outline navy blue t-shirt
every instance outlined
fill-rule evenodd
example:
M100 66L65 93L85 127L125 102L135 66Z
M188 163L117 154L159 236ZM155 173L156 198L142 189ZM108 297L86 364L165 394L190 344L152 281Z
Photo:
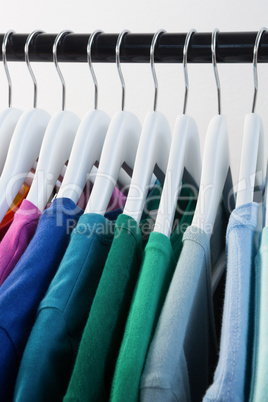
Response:
M68 245L71 232L83 211L73 203L70 199L64 198L54 199L51 207L44 211L41 217L35 234L23 255L9 276L0 288L0 401L6 402L11 401L15 382L21 358L32 327L36 318L37 309L46 292L51 281L55 274Z

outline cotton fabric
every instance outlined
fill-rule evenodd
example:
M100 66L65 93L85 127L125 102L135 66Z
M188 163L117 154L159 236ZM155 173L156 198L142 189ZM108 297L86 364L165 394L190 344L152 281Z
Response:
M21 206L15 214L13 221L2 241L0 244L0 287L15 266L27 247L35 232L41 213L37 207L28 200L23 200Z
M250 401L264 401L267 399L268 391L268 384L267 380L268 376L268 345L267 341L268 337L268 323L267 318L268 314L268 229L266 226L262 232L259 251L255 259L255 321L254 342L253 365L251 385L251 390Z
M253 279L252 273L255 249L254 248L254 234L257 227L258 208L258 204L254 203L249 203L236 208L231 214L228 226L226 238L227 246L227 273L224 306L219 361L214 376L213 384L209 387L203 400L206 401L241 401L250 399L247 393L247 384L250 384L250 371L248 368L248 362L252 353L251 332L253 328L253 318L250 310L254 302L252 289Z
M190 225L192 220L195 203L194 201L190 201L187 209L181 219L178 227L171 237L171 240L161 233L153 232L150 236L148 243L145 249L145 253L138 281L133 299L117 361L113 381L110 401L139 401L139 384L149 345L154 333L164 300L182 248L182 237L186 227Z
M115 227L115 236L103 272L82 338L72 376L64 401L73 401L90 400L105 401L109 399L110 389L117 357L124 331L134 290L143 256L143 248L146 244L152 225L154 213L158 206L162 190L157 185L153 194L148 199L145 206L145 215L150 211L148 219L142 221L141 227L138 226L135 220L123 214L118 217ZM185 189L181 198L179 211L185 211L191 196L189 190Z
M35 234L23 255L11 273L0 288L0 396L0 400L7 402L11 400L19 365L31 328L34 323L38 306L44 295L56 271L68 245L70 234L82 212L70 199L64 198L54 200L50 208L44 211L41 217Z
M81 337L102 272L113 239L114 223L97 214L84 214L80 218L76 227L72 233L70 242L56 274L52 281L46 294L39 306L37 318L24 352L17 379L14 400L22 402L62 401L69 382L78 348Z
M217 353L211 293L210 241L208 235L198 227L190 226L184 234L182 251L165 300L153 339L150 346L140 385L140 401L179 401L184 402L201 400L208 385L210 375L216 361Z
M108 400L109 394L109 387L106 383L110 384L113 373L113 364L116 359L130 304L134 286L137 278L142 256L141 234L140 229L136 222L131 218L123 214L118 217L115 227L115 236L92 306L83 334L71 379L64 401L98 400L101 401Z
M0 240L1 242L9 228L12 223L15 214L18 209L21 205L22 202L26 197L29 191L29 187L27 185L23 184L18 193L13 201L13 202L0 224Z

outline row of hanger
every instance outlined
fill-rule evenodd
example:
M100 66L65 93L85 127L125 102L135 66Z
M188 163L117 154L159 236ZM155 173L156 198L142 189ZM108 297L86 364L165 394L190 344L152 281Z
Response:
M34 37L43 31L35 31L28 36L25 46L25 59L34 84L34 101L33 108L24 112L11 107L11 81L7 66L6 51L7 41L14 31L9 31L4 37L2 47L3 60L9 85L9 107L0 114L0 220L1 222L16 195L32 168L36 168L27 198L43 212L60 175L64 176L57 197L67 197L77 203L91 171L94 171L94 165L98 166L93 187L85 211L101 214L105 213L115 185L129 186L124 212L139 223L142 213L148 189L156 176L163 184L163 190L154 230L170 236L178 197L185 167L199 188L197 204L192 224L204 230L211 235L226 179L230 167L227 125L226 119L221 113L220 84L216 61L216 40L218 29L212 33L211 49L213 65L218 95L218 114L211 119L206 135L203 159L201 164L199 136L196 122L186 112L189 85L187 67L187 54L190 41L196 30L191 30L186 36L183 54L183 63L185 83L185 91L183 113L177 117L172 134L167 118L157 108L158 83L155 70L154 53L158 38L165 30L160 30L155 33L150 47L150 61L155 90L153 111L148 112L142 125L135 114L124 110L125 100L125 84L120 65L120 50L123 37L130 32L126 30L119 34L116 46L116 63L122 88L122 108L111 119L104 111L98 110L98 86L91 59L91 51L94 40L103 31L96 31L90 35L87 47L87 58L95 88L94 109L86 114L82 121L72 112L65 110L65 82L58 65L57 50L60 40L71 31L63 31L56 37L53 47L53 60L62 85L62 109L51 117L48 112L37 107L37 84L29 59L29 47ZM261 118L255 112L258 82L257 77L257 58L259 45L263 32L267 29L263 28L257 34L253 54L254 83L255 87L252 113L246 115L245 121L236 207L253 201L255 178L262 188L264 184L264 136ZM171 172L169 180L163 181L166 172Z

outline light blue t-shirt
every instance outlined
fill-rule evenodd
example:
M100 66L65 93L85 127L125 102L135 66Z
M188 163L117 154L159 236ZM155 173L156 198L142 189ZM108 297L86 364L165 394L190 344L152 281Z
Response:
M169 289L147 357L140 385L140 401L145 402L179 401L184 402L201 400L208 386L212 368L216 363L217 353L211 292L210 246L208 234L194 226L190 226L184 234L182 252L170 285Z
M212 401L219 402L241 401L248 400L248 386L250 383L250 361L252 354L253 315L251 310L253 306L253 277L254 245L254 235L257 228L258 204L254 203L249 203L236 208L231 214L228 226L226 239L227 243L227 273L223 317L219 361L214 376L213 384L209 387L203 400L206 402Z
M259 252L255 259L255 320L254 343L253 361L252 370L251 390L250 401L266 401L268 397L268 318L268 241L268 227L265 227L262 232Z

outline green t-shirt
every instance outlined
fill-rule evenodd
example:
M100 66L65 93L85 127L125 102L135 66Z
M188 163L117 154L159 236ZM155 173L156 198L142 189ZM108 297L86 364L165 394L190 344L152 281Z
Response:
M123 214L118 217L115 227L114 239L103 272L82 337L74 369L64 401L82 401L91 400L104 402L109 399L111 385L118 353L124 333L125 325L127 320L134 291L143 257L142 239L144 231L144 225L142 231L135 220ZM175 230L172 237L177 237L176 248L178 254L180 253L182 236L187 227L187 222L191 223L192 214L186 214L181 219L181 223ZM182 201L177 216L181 217L181 211L193 211L195 204L190 192L184 187ZM174 260L180 255L175 255ZM170 245L170 241L166 239Z
M113 374L113 364L111 371L108 362L116 361L117 353L120 346L121 337L120 336L123 332L129 309L134 285L136 282L141 261L142 256L141 237L141 231L135 220L123 214L118 217L116 223L113 243L105 265L82 337L74 369L64 401L72 401L101 400L103 401L109 397L105 392L106 388L105 383L107 379L111 379Z
M150 235L149 240L145 249L145 254L136 288L127 322L116 365L110 400L116 402L135 401L139 401L139 388L140 380L148 349L170 284L182 247L182 238L187 226L191 224L192 218L195 205L195 201L190 201L184 215L183 215L177 228L173 233L170 239L161 233L153 232Z

